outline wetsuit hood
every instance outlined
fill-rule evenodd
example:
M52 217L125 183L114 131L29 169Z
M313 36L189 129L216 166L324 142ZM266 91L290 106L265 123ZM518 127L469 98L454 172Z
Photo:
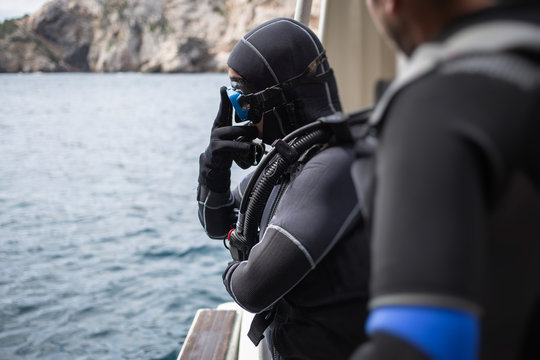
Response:
M248 33L235 45L228 59L228 65L242 76L249 86L250 91L256 92L287 81L303 73L306 69L324 50L320 41L314 33L306 26L294 20L287 18L276 18L260 25ZM301 126L314 121L319 117L328 115L341 110L335 77L331 73L322 80L317 82L304 82L296 85L284 92L284 101L291 104L286 111L277 111L267 110L264 115L263 141L268 144ZM313 75L320 75L331 70L327 60L317 66Z

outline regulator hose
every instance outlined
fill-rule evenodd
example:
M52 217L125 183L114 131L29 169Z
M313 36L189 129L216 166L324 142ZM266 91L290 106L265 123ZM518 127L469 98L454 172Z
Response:
M248 246L253 246L257 242L258 236L258 229L266 203L274 187L287 169L291 165L299 158L296 155L296 159L286 160L282 155L278 153L275 160L265 169L263 176L260 181L251 194L245 215L243 232L247 242ZM299 155L303 153L316 144L326 142L330 136L330 132L318 129L295 140L290 145L296 152Z
M251 249L258 241L259 227L267 201L274 187L288 168L297 161L299 156L315 145L329 143L333 136L335 143L352 142L352 138L348 127L357 124L366 124L371 108L348 115L339 113L316 121L296 130L274 144L273 148L259 164L247 185L239 210L239 216L236 229L231 230L228 237L231 253L236 260L246 260Z

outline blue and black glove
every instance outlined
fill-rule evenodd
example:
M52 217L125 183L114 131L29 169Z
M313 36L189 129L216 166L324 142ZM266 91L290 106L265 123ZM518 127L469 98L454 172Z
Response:
M200 166L199 171L199 183L205 186L212 191L223 193L230 189L230 170L233 159L249 157L253 153L255 145L251 142L257 135L258 131L256 127L250 126L232 126L232 105L229 99L226 91L226 87L221 87L220 91L221 99L220 107L212 127L209 146L200 156L199 162Z

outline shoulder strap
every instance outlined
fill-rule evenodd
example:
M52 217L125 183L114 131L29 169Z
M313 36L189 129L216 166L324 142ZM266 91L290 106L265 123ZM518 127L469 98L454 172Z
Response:
M264 332L272 322L274 318L275 314L275 310L273 308L270 310L264 311L255 315L251 323L250 328L247 335L254 345L257 346L264 337Z
M460 31L443 43L428 43L418 48L401 73L385 92L378 103L370 119L370 123L375 126L379 126L389 104L394 97L401 89L429 73L445 62L456 58L478 54L484 54L503 51L526 50L540 53L540 26L517 21L492 21L492 22L476 25Z

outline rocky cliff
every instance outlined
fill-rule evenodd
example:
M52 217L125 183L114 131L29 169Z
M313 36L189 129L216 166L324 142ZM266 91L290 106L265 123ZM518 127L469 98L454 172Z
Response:
M224 71L228 54L236 42L248 31L262 22L280 16L293 17L296 0L69 0L54 0L47 3L36 13L18 20L8 20L0 25L0 72L24 72L85 71L106 72L129 71L156 72L183 72ZM319 1L314 2L310 27L317 29Z

